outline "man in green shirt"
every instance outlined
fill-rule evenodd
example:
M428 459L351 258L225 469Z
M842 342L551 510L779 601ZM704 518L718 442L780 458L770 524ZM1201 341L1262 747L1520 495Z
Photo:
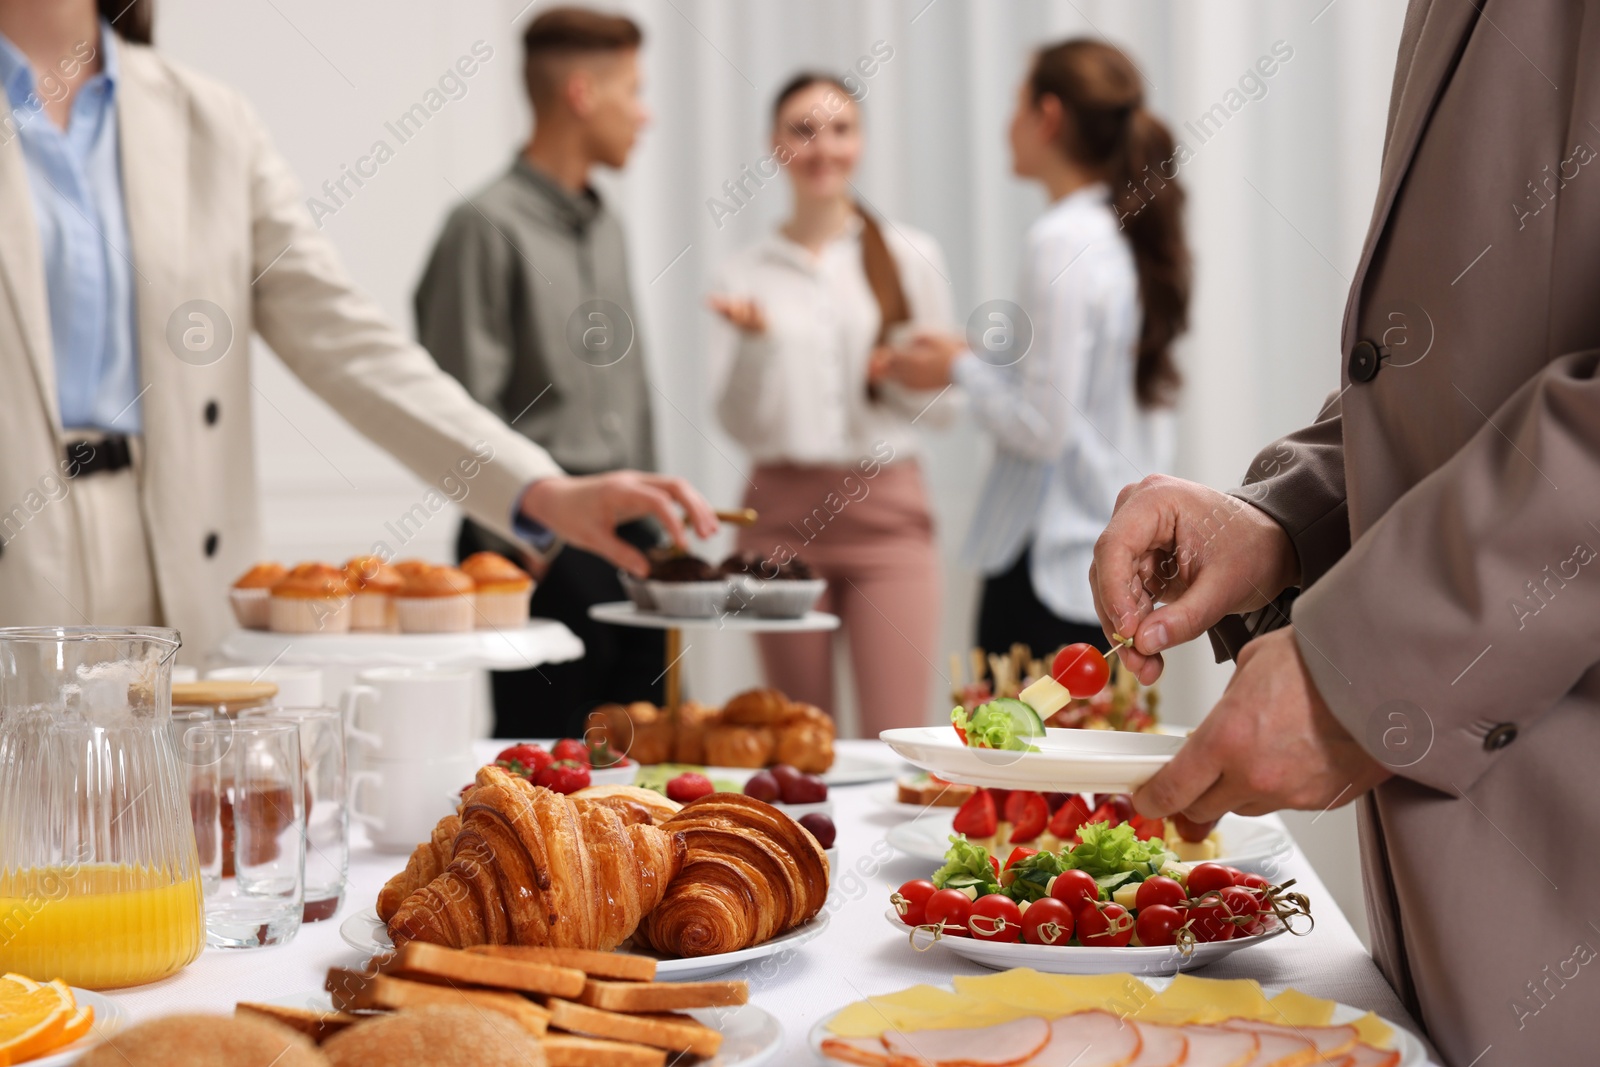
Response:
M639 95L638 54L643 35L632 20L574 7L548 9L531 22L524 36L526 85L535 114L535 131L507 172L459 206L447 221L414 298L420 340L445 370L460 380L475 398L549 451L565 471L582 474L655 467L649 387L637 329L622 226L588 182L591 167L622 167L649 115ZM614 566L592 553L567 547L540 573L531 613L563 621L584 640L588 653L580 662L495 674L496 736L579 736L585 714L599 702L659 701L664 645L660 632L608 626L588 619L589 605L624 598ZM468 519L457 543L461 555L490 548L520 558L514 547ZM641 548L655 544L659 533L653 523L637 522L618 528L619 535Z

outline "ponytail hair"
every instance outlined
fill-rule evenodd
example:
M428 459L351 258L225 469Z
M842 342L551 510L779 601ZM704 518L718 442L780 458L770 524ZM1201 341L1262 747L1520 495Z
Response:
M1028 81L1034 103L1048 95L1058 98L1069 121L1063 123L1061 148L1070 160L1103 171L1112 191L1112 204L1131 247L1137 270L1142 317L1135 369L1136 396L1146 408L1171 404L1182 380L1171 351L1175 340L1187 327L1192 280L1190 257L1183 238L1182 217L1185 193L1176 179L1176 144L1166 125L1145 107L1139 71L1122 51L1103 41L1079 37L1040 50Z

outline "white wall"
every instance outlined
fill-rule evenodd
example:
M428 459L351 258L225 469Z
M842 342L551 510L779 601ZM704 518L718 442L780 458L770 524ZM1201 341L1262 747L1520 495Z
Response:
M943 243L960 311L1013 293L1020 235L1043 201L1009 176L1003 133L1013 91L1036 42L1095 32L1126 46L1147 75L1151 101L1198 154L1184 170L1198 275L1192 331L1185 345L1179 474L1221 486L1234 483L1260 445L1306 421L1337 382L1337 327L1374 191L1401 6L1391 0L1083 0L1055 3L976 0L632 0L620 5L645 25L647 96L657 118L625 175L603 178L603 188L630 224L635 275L656 383L671 401L657 409L663 467L694 479L720 504L739 500L743 458L716 428L704 382L704 283L718 258L775 224L786 208L784 191L772 184L719 230L704 203L763 150L771 92L798 67L846 68L882 40L895 54L867 83L864 113L870 145L858 184L874 208L932 233ZM398 319L410 325L410 293L445 212L507 165L528 121L519 86L518 28L529 18L524 0L242 0L225 4L161 0L157 40L168 53L245 91L306 186L316 188L384 136L383 123L415 103L456 58L483 40L495 53L456 99L325 224L356 279ZM420 496L422 484L356 435L263 352L257 363L259 448L269 549L281 558L342 557L369 543ZM982 440L961 426L931 439L927 464L947 560L944 647L956 651L969 645L976 580L950 562L988 458ZM1362 925L1352 815L1349 810L1291 817L1303 843L1348 914ZM733 636L698 641L687 658L691 686L701 698L717 699L757 679L752 650ZM1176 654L1163 690L1170 719L1193 723L1209 708L1228 676L1199 647ZM1295 53L1253 99L1203 146L1181 126L1215 104L1279 40ZM412 546L422 555L447 556L456 518L439 515Z

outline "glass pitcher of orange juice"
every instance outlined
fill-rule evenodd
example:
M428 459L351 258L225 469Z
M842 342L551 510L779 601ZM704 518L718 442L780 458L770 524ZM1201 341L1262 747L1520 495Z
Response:
M178 632L169 628L0 628L0 970L97 989L140 984L170 975L194 959L204 944L204 919L194 834L176 750L170 732L170 663L180 644Z

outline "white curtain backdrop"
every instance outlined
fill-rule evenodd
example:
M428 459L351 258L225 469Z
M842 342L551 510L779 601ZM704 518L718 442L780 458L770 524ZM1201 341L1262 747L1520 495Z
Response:
M626 220L654 383L663 469L690 477L721 505L738 502L746 461L716 426L705 377L706 279L723 256L777 224L788 206L782 180L769 183L720 224L706 204L766 152L771 94L800 67L846 72L867 55L893 53L862 81L867 150L857 185L873 209L933 234L942 244L961 316L986 299L1014 296L1020 238L1044 201L1010 175L1004 131L1015 89L1035 45L1069 36L1096 33L1125 47L1146 74L1150 102L1194 153L1180 174L1190 193L1189 231L1198 270L1192 329L1184 343L1179 474L1221 486L1234 484L1258 447L1309 419L1338 380L1337 328L1374 191L1402 5L1392 0L821 0L632 0L617 5L644 25L646 96L656 118L625 173L601 177L602 188ZM520 87L520 28L540 5L516 0L232 0L160 0L157 43L170 55L244 91L311 194L385 139L395 155L322 222L358 282L409 328L411 291L446 212L508 165L530 122ZM281 558L343 558L383 536L383 524L421 499L422 485L351 430L260 350L256 414L269 550ZM926 462L946 562L943 648L954 652L970 645L976 578L953 563L989 453L969 425L930 435ZM1361 920L1351 813L1347 810L1295 818L1295 828L1347 912ZM715 701L758 679L752 647L736 636L695 637L686 660L693 695ZM1209 708L1228 676L1202 648L1176 654L1163 688L1169 718L1194 723ZM479 41L493 54L406 144L385 129ZM457 519L442 512L407 548L438 558L449 553ZM1277 50L1270 79L1248 73Z

